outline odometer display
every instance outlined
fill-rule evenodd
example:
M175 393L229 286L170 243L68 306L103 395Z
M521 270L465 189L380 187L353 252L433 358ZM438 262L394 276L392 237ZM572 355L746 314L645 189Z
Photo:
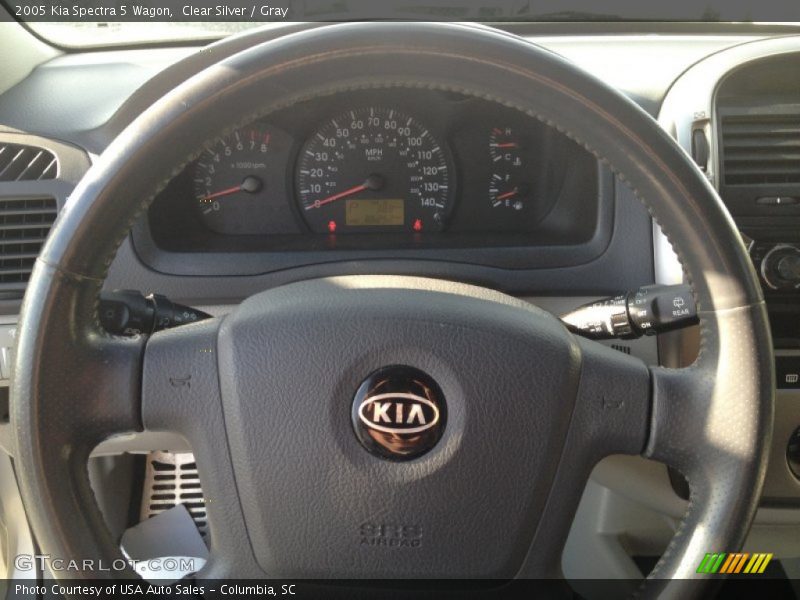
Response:
M345 225L350 226L402 226L404 222L404 212L405 204L402 199L371 199L367 200L349 199L346 203L346 214Z
M319 233L332 233L404 230L417 232L438 231L445 227L452 205L452 192L448 157L442 145L421 123L397 110L383 107L369 107L346 112L332 119L313 132L300 151L295 180L300 210L312 231Z

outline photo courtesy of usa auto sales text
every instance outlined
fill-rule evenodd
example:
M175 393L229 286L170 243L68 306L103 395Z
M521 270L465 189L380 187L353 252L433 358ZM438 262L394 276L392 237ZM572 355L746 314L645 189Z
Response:
M140 596L152 595L157 596L165 595L174 596L184 595L189 596L202 595L206 591L204 586L182 584L160 585L141 583L117 583L111 584L90 585L70 584L29 585L21 584L15 584L15 594L19 596L44 596L51 594L66 597L105 597L121 595Z
M183 584L160 585L141 583L121 583L92 585L70 584L54 584L47 585L35 585L15 584L15 596L44 596L51 594L66 597L73 597L80 596L87 597L144 596L201 596L207 593L218 593L224 596L231 596L252 595L276 597L281 596L293 596L298 593L296 584L267 585L261 584L252 585L224 584L217 587Z

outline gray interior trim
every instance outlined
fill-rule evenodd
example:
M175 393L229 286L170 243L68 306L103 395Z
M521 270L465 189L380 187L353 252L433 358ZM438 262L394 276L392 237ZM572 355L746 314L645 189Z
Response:
M652 224L653 230L653 249L654 265L655 283L663 285L673 285L683 283L685 276L681 263L670 242L658 224L654 220Z
M0 557L0 565L3 569L0 574L5 579L28 579L36 577L36 570L19 570L13 559L16 555L33 555L35 548L31 531L25 513L16 480L12 460L8 455L0 453L0 503L6 538L3 547L8 551L5 556Z
M0 95L23 80L40 64L59 56L60 52L35 38L26 29L11 21L4 6L0 4L0 56L4 57L0 64Z
M731 71L749 62L763 58L800 52L800 36L783 36L753 41L732 47L711 55L686 71L673 85L665 97L658 118L659 122L665 130L671 133L682 148L690 153L692 131L696 128L703 128L714 120L714 97L719 82ZM711 182L718 185L717 177L719 172L718 142L711 136L709 143L711 154L707 176ZM713 129L706 129L707 133L713 133Z
M599 542L591 537L598 532L591 529L605 522L603 515L595 514L591 523L581 519L581 511L590 510L603 501L614 507L626 499L674 521L686 512L686 503L674 492L665 467L638 457L620 457L606 458L593 472L592 481L599 486L589 485L572 534L565 556L565 570L575 576L591 577L592 571L579 565L575 553L579 550L575 543L594 545ZM674 136L687 153L691 151L691 130L711 122L715 89L729 71L747 62L766 57L800 52L800 36L789 36L775 39L755 41L724 50L697 63L675 82L665 98L659 116L659 123ZM778 390L776 402L776 431L765 486L765 496L797 498L800 493L800 482L789 473L785 455L786 438L800 421L800 392L792 390ZM787 527L783 531L796 533L800 522L800 509L770 506L759 508L750 537L769 544L779 543L774 526ZM664 284L681 282L684 272L671 246L658 225L653 224L655 280ZM710 145L714 152L708 175L713 183L718 172L717 145L712 139ZM624 573L630 566L627 555L614 564L612 571ZM681 345L681 336L661 336L662 352L664 344ZM800 553L795 537L790 537L794 544L783 544L782 551ZM777 351L778 354L797 351Z

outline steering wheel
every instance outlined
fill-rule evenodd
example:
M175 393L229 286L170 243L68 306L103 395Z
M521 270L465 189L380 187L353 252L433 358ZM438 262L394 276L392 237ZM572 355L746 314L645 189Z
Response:
M145 430L174 432L185 437L195 453L208 505L211 553L202 577L361 578L434 577L512 578L559 577L561 551L586 480L597 461L611 454L639 454L675 467L686 476L692 493L687 513L643 590L647 594L697 595L703 591L696 569L705 552L738 550L755 514L764 476L773 418L773 366L767 317L759 283L734 225L714 190L669 136L635 104L558 56L511 35L467 24L347 23L297 33L245 50L197 74L145 111L107 149L73 193L36 264L22 310L12 395L18 476L25 505L39 546L53 557L121 559L90 490L86 465L91 449L112 434ZM107 335L97 320L98 295L118 246L154 195L213 139L262 115L307 99L344 91L399 87L454 91L510 106L557 128L605 161L644 201L675 247L695 293L700 319L702 346L695 364L683 369L649 368L638 359L571 335L552 315L498 292L446 281L405 277L344 277L304 281L265 291L246 300L225 317L133 339ZM55 575L95 578L110 574L86 570Z

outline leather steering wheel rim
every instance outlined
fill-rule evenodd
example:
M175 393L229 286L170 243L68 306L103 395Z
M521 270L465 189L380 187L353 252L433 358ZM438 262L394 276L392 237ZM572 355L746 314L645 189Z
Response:
M466 25L376 23L331 25L295 34L248 49L200 72L147 110L115 140L79 184L57 222L36 265L23 305L12 390L12 416L21 493L39 546L52 556L120 558L119 549L105 526L89 486L86 464L91 449L110 434L143 430L141 366L147 340L114 338L102 331L97 318L97 297L119 244L159 189L193 157L192 152L225 132L263 114L315 95L372 87L403 86L450 90L490 99L530 114L559 129L607 163L647 206L676 249L695 293L701 324L702 352L693 366L678 370L650 368L651 397L641 447L632 450L680 469L692 488L688 513L649 580L658 586L644 589L683 595L703 590L689 582L705 552L734 551L741 546L758 505L772 429L774 368L765 306L756 275L733 222L713 188L670 137L634 103L561 58L514 36ZM557 561L552 558L520 571L521 576L550 576ZM536 529L535 540L553 534L543 519ZM98 577L95 572L56 575Z

